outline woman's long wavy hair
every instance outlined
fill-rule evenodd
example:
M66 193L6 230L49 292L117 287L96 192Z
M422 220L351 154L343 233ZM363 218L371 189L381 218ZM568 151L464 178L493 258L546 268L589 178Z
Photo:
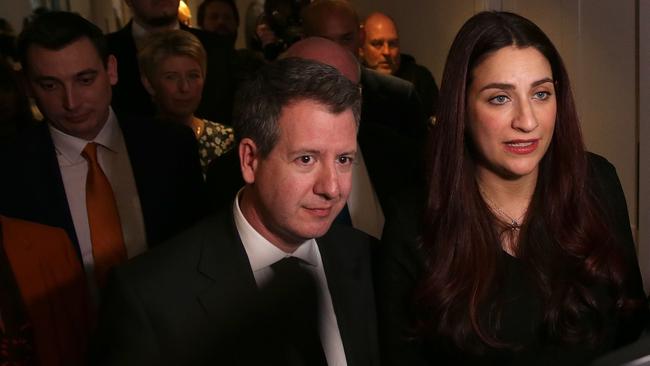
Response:
M516 244L515 255L524 265L542 300L543 336L559 342L597 341L600 334L598 321L602 306L588 289L593 283L604 283L618 301L615 305L621 307L625 304L622 286L625 267L603 209L586 181L588 173L587 159L567 72L557 51L546 35L532 22L515 14L504 12L482 12L474 16L465 23L454 40L448 56L442 80L436 126L431 134L428 149L428 190L421 245L426 257L428 270L416 289L415 299L420 331L429 336L448 340L461 349L479 352L487 347L514 348L518 346L498 338L501 307L495 290L504 276L503 250L499 244L503 226L483 200L476 182L476 157L468 136L466 94L472 79L472 71L487 57L502 48L512 46L520 48L534 47L549 61L552 70L557 103L557 114L552 141L540 164L537 184ZM597 320L587 330L581 322L586 318Z

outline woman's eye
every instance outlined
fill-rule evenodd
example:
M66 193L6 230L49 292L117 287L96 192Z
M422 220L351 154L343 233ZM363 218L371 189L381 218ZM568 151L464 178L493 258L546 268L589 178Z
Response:
M500 95L490 99L489 102L493 104L500 105L507 103L509 100L510 99L506 96L504 95Z
M549 92L543 91L539 91L541 92L536 92L534 95L536 99L544 100L549 98L551 94Z

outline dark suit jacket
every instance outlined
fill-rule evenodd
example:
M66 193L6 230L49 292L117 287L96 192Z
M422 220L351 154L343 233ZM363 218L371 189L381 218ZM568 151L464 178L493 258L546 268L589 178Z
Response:
M362 105L361 124L378 124L392 129L419 144L423 143L423 139L428 126L428 121L421 101L412 83L393 76L384 75L367 68L361 67Z
M201 103L196 111L196 115L213 121L229 124L231 119L232 107L235 84L235 53L229 43L219 37L195 28L190 28L183 25L180 28L193 34L200 40L207 52L207 71ZM135 43L132 34L132 21L118 31L107 35L107 40L110 53L116 57L118 62L118 82L113 88L113 96L112 105L118 117L124 118L135 115L148 116L154 116L155 108L150 97L141 82Z
M190 130L183 126L152 122L142 119L137 121L119 120L128 152L142 209L148 245L155 245L200 219L205 213L205 205L202 201L205 189L200 166L196 141ZM43 123L21 133L14 141L0 149L0 161L3 171L3 177L0 181L0 214L48 225L63 228L78 249L78 243L54 147L47 124Z
M425 67L416 63L415 57L402 53L400 56L401 60L400 67L395 73L394 76L413 83L414 86L421 100L425 112L428 117L434 116L436 112L437 101L439 92L438 87L434 78L430 71Z
M262 304L254 300L258 291L248 259L235 227L231 207L227 207L216 216L208 218L173 240L115 269L111 274L101 310L97 338L93 348L93 364L106 365L191 365L202 364L223 365L247 365L270 364L266 347L282 341L270 329L256 329L255 312ZM370 269L370 247L374 239L354 229L343 227L332 227L318 242L348 365L378 365L373 293Z

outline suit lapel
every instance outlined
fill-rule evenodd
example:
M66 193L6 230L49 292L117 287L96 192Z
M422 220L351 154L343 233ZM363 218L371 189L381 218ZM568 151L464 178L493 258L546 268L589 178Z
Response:
M224 315L241 313L239 306L246 305L247 300L257 295L257 286L246 254L235 227L232 213L229 209L223 211L216 219L209 232L205 235L197 268L198 272L212 281L209 285L198 294L198 300L210 318L214 320L223 319Z

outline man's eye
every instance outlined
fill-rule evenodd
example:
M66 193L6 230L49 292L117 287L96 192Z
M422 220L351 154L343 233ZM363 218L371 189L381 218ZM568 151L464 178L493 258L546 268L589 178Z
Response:
M307 165L313 162L313 158L312 157L308 155L304 155L297 158L297 161L302 164Z
M337 158L339 164L346 165L352 164L354 159L350 156L341 156Z
M92 77L84 77L79 79L80 83L84 85L89 85L93 83L95 79Z
M383 41L373 41L372 40L371 45L376 48L381 48L383 45Z
M52 90L56 89L56 85L58 85L54 82L40 82L39 85L40 88L44 90Z

